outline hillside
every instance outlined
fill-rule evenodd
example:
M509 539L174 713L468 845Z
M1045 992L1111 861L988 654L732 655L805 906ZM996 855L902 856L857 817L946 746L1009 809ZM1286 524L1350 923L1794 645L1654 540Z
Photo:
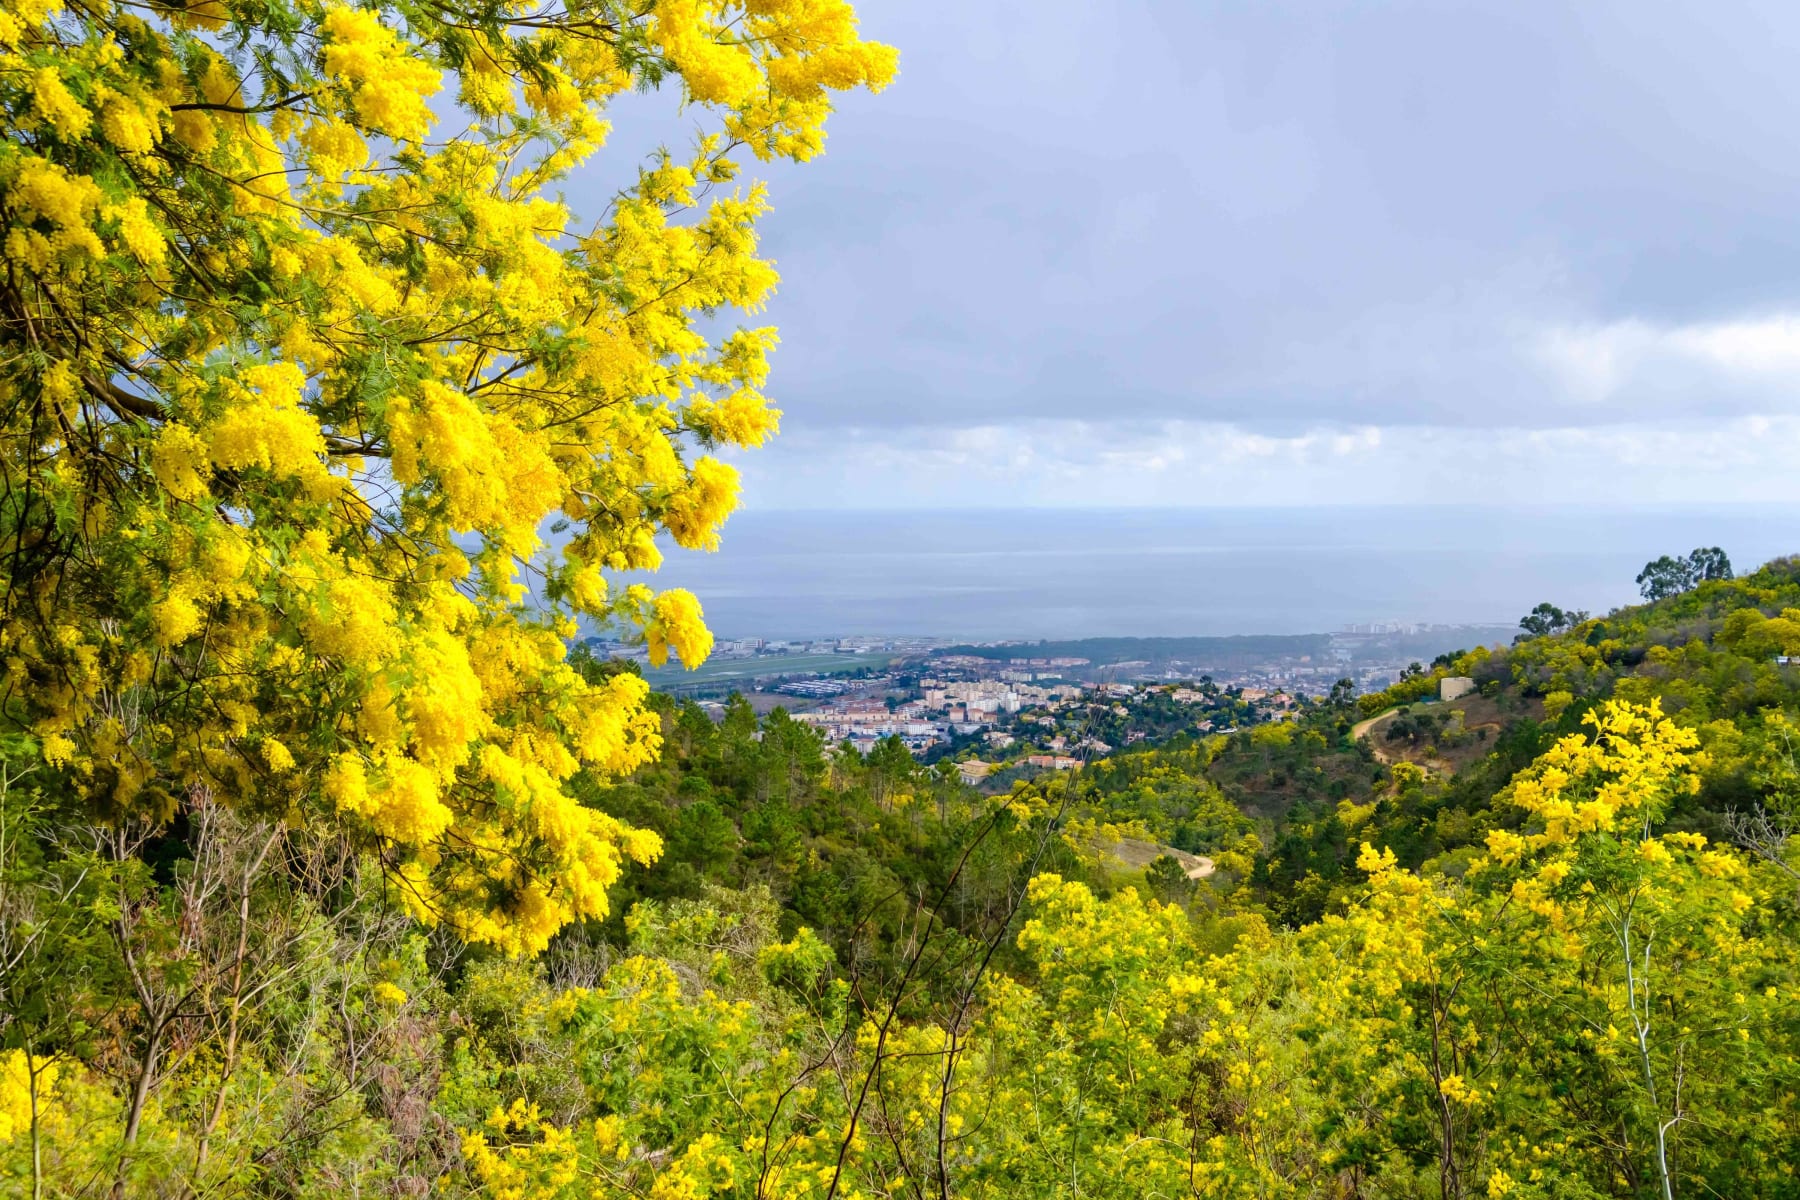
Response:
M1338 888L1355 881L1356 845L1364 838L1392 847L1406 866L1465 862L1501 818L1493 800L1512 776L1559 738L1582 734L1587 716L1609 698L1657 704L1697 736L1705 761L1692 794L1679 798L1672 817L1715 840L1729 838L1725 814L1769 802L1769 786L1794 777L1787 739L1790 720L1800 709L1800 669L1775 661L1785 647L1800 648L1800 622L1781 614L1800 608L1800 560L1780 560L1742 579L1702 583L1696 590L1657 603L1625 608L1555 636L1529 639L1498 652L1476 651L1384 693L1360 698L1356 716L1381 715L1358 745L1330 735L1344 730L1348 716L1317 712L1306 723L1315 734L1310 751L1255 746L1251 735L1241 735L1215 761L1213 772L1244 811L1266 819L1271 848L1260 862L1257 880L1274 908L1290 920L1315 919L1330 907ZM1448 704L1434 701L1437 677L1468 673L1482 692ZM1364 790L1352 786L1359 761L1374 781ZM1376 761L1377 754L1420 769L1403 773Z
M1800 561L1785 562L1502 649L1459 654L1377 696L1328 700L1228 735L1178 734L988 797L887 741L866 756L825 745L810 727L733 699L718 722L693 703L657 697L661 756L619 777L580 772L569 783L587 810L655 835L660 853L611 885L611 914L572 926L535 959L469 946L398 908L375 860L344 859L338 842L290 837L280 871L251 872L271 834L223 812L167 831L144 849L143 871L70 852L15 789L6 812L36 850L4 860L7 897L30 897L35 922L9 979L0 1178L25 1195L34 1127L53 1196L119 1169L116 1144L74 1136L106 1123L142 1077L155 1093L127 1179L212 1178L197 1154L257 1164L249 1193L314 1197L314 1181L356 1179L362 1194L484 1196L831 1194L837 1165L870 1197L907 1178L978 1197L1061 1196L1073 1162L1088 1196L1198 1195L1639 1197L1660 1186L1648 1139L1665 1126L1673 1178L1720 1196L1780 1195L1800 1112L1800 868L1782 837L1800 810L1790 738L1800 717L1800 677L1776 655L1800 649ZM180 999L179 1040L154 1077L143 1073L157 1006ZM1448 706L1429 700L1440 674L1470 674L1480 691ZM138 992L124 950L152 969ZM595 687L617 666L580 660Z
M1454 774L1482 760L1490 752L1493 742L1522 720L1541 721L1544 709L1541 699L1501 690L1491 697L1473 694L1451 701L1417 701L1360 723L1352 729L1353 735L1368 742L1373 757L1386 766L1404 760L1437 774Z

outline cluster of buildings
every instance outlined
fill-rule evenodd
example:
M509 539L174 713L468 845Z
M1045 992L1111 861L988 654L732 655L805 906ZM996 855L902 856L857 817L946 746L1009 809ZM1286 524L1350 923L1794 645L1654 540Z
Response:
M1036 769L1058 771L1074 769L1082 764L1080 758L1065 754L1044 753L1027 755L1017 763L1005 764L974 759L956 763L957 771L965 783L975 784L1007 766L1022 765Z
M988 729L1003 718L1033 707L1049 706L1080 695L1083 688L1074 684L1045 687L993 679L956 680L928 678L919 681L919 698L900 702L878 699L846 697L795 715L794 719L819 728L832 743L847 741L862 751L885 737L897 736L916 752L958 736L968 736L989 730L988 742L1000 749L1012 743L1012 735ZM838 681L818 680L787 683L778 690L797 695L826 694L795 689L818 688Z
M788 680L772 689L780 694L812 699L824 699L839 696L853 690L857 685L849 680L833 677L819 677Z
M947 652L943 638L875 635L786 640L767 638L722 639L715 643L713 658L744 665L727 673L733 682L777 690L775 684L808 675L832 675L838 668L818 662L821 657L845 658L842 673L867 665L869 656L884 655L901 673L928 672L947 681L987 682L1013 689L1079 681L1129 680L1144 683L1174 683L1206 674L1220 686L1325 695L1339 679L1350 678L1360 691L1376 691L1392 682L1410 661L1428 661L1444 647L1465 648L1506 632L1485 627L1383 622L1352 625L1315 640L1308 653L1274 654L1264 662L1242 659L1230 664L1167 660L1096 663L1086 656L1030 654L1027 647L988 647L985 654ZM612 639L590 638L589 645L596 654L646 661L643 647ZM810 690L788 693L822 700L839 693Z
M943 723L927 719L923 710L917 704L891 705L886 700L861 697L842 699L813 710L795 714L793 720L819 728L830 743L848 742L860 752L866 752L886 737L898 736L915 753L946 739L950 731ZM978 726L965 731L973 733Z
M974 655L947 654L931 656L930 665L934 670L1013 683L1024 683L1064 679L1070 672L1091 666L1091 659L1065 656L997 658Z
M793 720L817 729L829 745L844 745L866 754L887 738L897 738L916 755L956 750L956 770L971 784L1003 770L1065 771L1114 752L1109 742L1127 745L1183 728L1201 733L1234 731L1243 721L1283 720L1297 715L1305 700L1301 690L1269 685L1241 687L1208 678L1198 682L1042 681L1007 678L1013 664L979 658L985 669L968 669L932 656L917 676L904 668L872 678L788 678L768 689L815 703L791 714ZM1045 664L1027 661L1020 670L1033 670ZM978 748L978 758L969 759L965 750Z
M920 681L921 700L917 701L928 712L942 712L948 720L969 720L976 714L1015 713L1024 708L1046 704L1081 694L1081 687L1073 684L1046 687L1000 679L953 680L926 678Z
M1386 686L1403 668L1393 657L1426 648L1403 639L1448 632L1434 627L1391 624L1351 626L1337 634L1314 639L1299 652L1210 666L1173 660L1095 663L1084 656L997 652L981 654L946 652L938 639L884 636L791 640L756 638L721 639L713 657L745 662L692 690L740 688L788 696L817 705L793 717L818 729L827 740L866 752L883 739L896 736L915 753L964 747L979 739L983 754L1011 765L1057 771L1112 749L1087 734L1090 717L1064 714L1073 705L1088 713L1097 700L1110 702L1107 739L1125 744L1142 739L1146 727L1162 735L1176 722L1201 733L1232 731L1246 720L1280 720L1294 716L1306 697L1326 694L1339 679L1350 678L1364 691ZM608 640L590 639L595 653L642 659L642 648ZM1170 701L1199 709L1184 722L1167 708ZM826 655L854 658L840 666L817 661ZM1059 732L1082 740L1068 746Z
M1067 770L1110 753L1115 749L1089 732L1095 711L1109 712L1114 735L1125 745L1144 741L1149 727L1164 735L1170 731L1167 701L1195 711L1188 722L1176 722L1201 733L1237 731L1236 715L1254 708L1254 720L1283 720L1296 718L1304 701L1298 695L1276 688L1223 689L1211 681L1198 684L1141 684L1110 682L1059 689L1018 713L1008 727L985 732L986 749L996 761L958 763L959 771L972 782L1003 768L1020 766L1051 771ZM1010 749L1023 740L1021 749Z
M941 643L931 638L864 636L856 637L791 640L748 638L717 641L713 651L715 656L739 658L834 654L855 655L881 653L900 655L925 654Z
M934 676L920 679L910 699L884 694L887 689L865 683L860 693L832 694L839 681L818 680L783 684L782 692L827 699L820 707L795 714L794 719L817 728L832 744L847 742L864 753L883 738L898 737L917 754L952 741L980 736L983 752L1010 765L1049 770L1070 769L1080 757L1100 757L1114 749L1088 731L1096 702L1110 710L1117 736L1125 745L1143 739L1144 733L1132 730L1134 704L1166 700L1200 709L1190 726L1203 733L1236 728L1231 720L1213 721L1236 700L1254 704L1267 720L1294 716L1300 704L1295 695L1279 689L1252 688L1227 696L1214 684L1169 686L1120 683L1038 685L993 678L953 679ZM1158 721L1168 722L1166 707Z

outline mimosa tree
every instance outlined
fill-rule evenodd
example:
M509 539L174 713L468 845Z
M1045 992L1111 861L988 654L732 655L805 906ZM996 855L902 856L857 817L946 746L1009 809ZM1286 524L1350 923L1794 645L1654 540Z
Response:
M510 951L534 951L570 919L603 914L623 860L656 855L657 840L572 800L563 784L580 769L622 773L655 756L659 730L636 675L588 681L564 659L578 617L640 630L653 658L700 662L711 644L695 597L608 586L603 571L655 567L659 533L688 548L712 548L739 491L736 473L708 450L761 444L777 423L762 393L773 330L727 327L715 314L758 309L776 281L756 247L764 188L737 181L741 157L807 159L820 152L831 90L884 86L896 68L892 49L864 41L844 0L572 0L542 4L200 0L189 4L23 1L0 12L0 233L6 253L0 289L0 653L7 723L34 735L55 780L106 819L165 820L196 795L294 822L340 813L375 846L414 913ZM618 191L578 216L555 189L606 144L609 99L659 85L702 123L694 145L619 169Z

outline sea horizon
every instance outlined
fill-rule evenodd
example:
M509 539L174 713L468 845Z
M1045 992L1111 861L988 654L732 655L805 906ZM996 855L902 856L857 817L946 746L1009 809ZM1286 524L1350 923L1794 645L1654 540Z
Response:
M1639 600L1634 577L1650 559L1715 544L1726 550L1739 574L1800 548L1800 508L1724 505L1649 510L1590 506L1423 505L1269 506L1223 508L742 510L731 519L714 554L668 548L662 571L628 577L659 588L686 587L698 594L717 636L779 638L881 635L993 640L1319 633L1368 622L1509 626L1539 601L1600 613Z

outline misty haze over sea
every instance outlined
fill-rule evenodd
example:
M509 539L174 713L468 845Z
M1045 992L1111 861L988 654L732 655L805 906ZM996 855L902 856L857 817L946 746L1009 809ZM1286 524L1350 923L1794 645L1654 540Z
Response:
M1773 506L1644 511L1417 507L1305 509L742 512L730 519L718 554L695 554L671 548L654 587L688 586L702 599L711 627L722 637L899 634L988 639L1326 632L1352 622L1511 623L1540 600L1599 612L1637 601L1634 577L1651 557L1719 544L1741 573L1781 554L1800 553L1800 511Z

